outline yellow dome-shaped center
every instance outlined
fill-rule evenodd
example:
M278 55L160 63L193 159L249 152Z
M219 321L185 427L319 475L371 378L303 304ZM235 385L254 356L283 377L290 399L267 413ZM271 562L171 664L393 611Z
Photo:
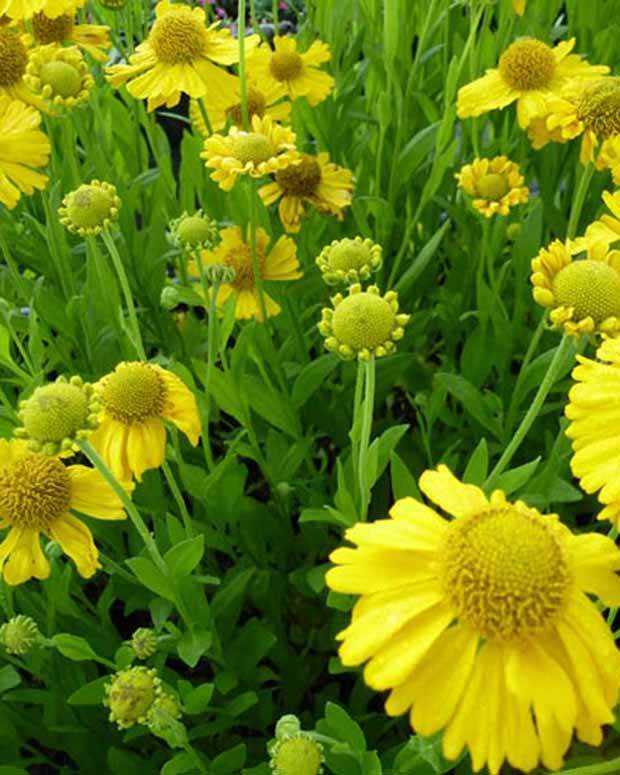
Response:
M74 20L73 16L67 14L51 19L42 12L34 15L32 22L33 26L33 32L37 43L44 45L52 43L61 43L70 39L74 29Z
M66 467L56 458L35 453L27 455L15 462L0 468L0 518L6 520L13 526L29 528L46 532L57 519L69 510L71 498L70 482Z
M132 362L119 365L114 371L103 380L103 388L101 392L101 399L106 412L115 420L128 425L139 423L151 418L160 417L164 409L167 396L167 391L165 383L157 369L148 364L141 362Z
M293 80L299 76L303 69L303 61L301 56L295 52L286 52L282 51L273 53L270 62L270 69L271 75L278 81L283 82Z
M107 219L112 219L117 204L112 190L95 183L82 185L66 197L66 204L67 218L75 228L95 228L103 225Z
M317 775L321 771L322 757L320 747L315 741L304 735L283 741L278 744L276 752L273 758L274 775Z
M49 85L54 96L59 96L63 98L75 97L80 91L82 87L82 78L80 73L75 67L68 63L60 60L55 60L43 64L40 71L40 78L43 85Z
M61 442L65 439L74 437L77 432L88 427L89 403L85 390L73 384L58 382L37 388L31 397L23 403L20 415L26 432L29 437L43 444Z
M0 26L0 87L9 87L18 84L24 76L28 62L28 56L25 48L18 35L14 30Z
M452 522L444 546L442 576L444 588L459 618L486 638L512 639L542 631L553 624L564 605L571 582L571 577L557 528L550 519L508 506L491 508L475 515Z
M255 115L261 118L264 116L266 108L266 99L263 93L253 87L248 88L247 100L248 116L250 120ZM226 116L231 119L235 126L242 127L244 122L241 103L237 103L226 110Z
M574 319L578 321L590 317L598 324L610 317L620 317L620 273L603 261L579 260L566 265L553 279L553 290L558 304L574 308Z
M495 173L491 173L482 176L475 184L477 195L481 198L493 201L499 201L509 192L510 186L505 175Z
M149 41L159 61L168 64L177 64L190 62L204 55L205 49L205 28L188 9L171 11L156 20L149 37Z
M543 89L547 88L552 80L555 73L556 63L552 48L543 42L533 38L523 38L510 45L500 58L499 67L500 73L505 82L514 89L520 91Z
M273 145L267 136L261 133L249 132L240 132L234 139L234 156L243 164L251 163L257 165L268 160L274 156L276 151Z
M317 161L312 156L306 155L302 155L302 161L298 164L292 165L276 172L275 179L282 189L285 195L300 197L315 195L316 190L322 179L321 169Z
M127 728L145 720L146 714L158 695L159 682L154 671L140 666L124 670L116 674L112 682L106 689L106 703L110 710L111 719L117 722L119 728Z
M620 77L599 80L585 90L578 104L577 115L583 122L586 128L594 132L598 138L605 139L620 134Z
M391 340L391 335L395 322L395 312L387 301L379 295L366 292L361 292L350 295L341 301L334 310L332 321L333 334L340 344L347 345L355 350L367 349L371 351Z
M368 245L356 240L346 238L341 240L336 244L332 246L329 252L329 265L334 270L341 270L345 272L352 270L359 271L364 267L370 265L372 260L371 250Z

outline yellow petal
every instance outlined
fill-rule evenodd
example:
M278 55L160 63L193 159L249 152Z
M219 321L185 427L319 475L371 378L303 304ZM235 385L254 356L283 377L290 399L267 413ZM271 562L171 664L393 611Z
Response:
M172 422L186 435L193 446L197 446L201 432L201 423L195 395L177 375L169 371L156 367L166 384L167 392L167 400L163 416Z
M74 465L66 469L70 479L71 493L71 508L90 516L105 520L118 520L127 518L120 499L99 473L99 472L81 465Z
M60 545L63 550L75 563L80 576L87 578L93 575L98 567L100 567L98 560L98 552L91 533L87 526L77 518L67 514L56 520L50 528L50 536Z
M17 585L23 583L31 578L46 579L50 574L50 566L41 548L39 531L26 528L12 528L5 540L0 546L0 563L2 563L2 576L9 585Z
M419 487L424 494L446 512L457 517L463 517L483 510L488 507L489 503L485 495L481 489L473 485L460 482L445 465L439 465L436 471L426 470L419 479Z
M159 418L153 418L140 423L136 423L129 427L127 438L127 457L130 468L136 477L140 481L145 470L161 467L165 457L166 433L163 423Z
M326 576L326 583L332 590L347 594L371 594L393 588L411 584L436 577L437 570L424 555L403 550L392 550L365 546L355 549L346 547L338 548L330 556L330 560L338 566L330 569Z

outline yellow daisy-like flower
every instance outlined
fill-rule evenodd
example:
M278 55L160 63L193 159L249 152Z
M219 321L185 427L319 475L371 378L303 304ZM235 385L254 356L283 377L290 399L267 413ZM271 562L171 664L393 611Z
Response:
M62 549L74 562L81 577L91 577L99 566L98 553L88 526L71 514L73 510L101 520L120 520L126 518L121 501L97 471L81 465L66 466L57 458L29 451L25 442L0 440L0 528L10 528L0 547L0 572L7 583L13 585L20 584L32 578L44 579L49 577L50 566L40 544L41 533L59 544Z
M194 447L198 444L201 431L200 419L194 395L179 377L158 365L141 362L122 362L109 374L100 380L97 386L97 393L102 409L99 428L90 436L90 442L120 482L129 482L133 474L140 481L145 470L161 467L165 457L166 433L164 421L170 421L185 434Z
M618 396L620 392L620 339L610 339L603 342L597 351L597 361L578 356L579 365L571 373L577 384L570 389L569 402L565 411L567 417L571 422L565 433L571 439L574 453L571 463L572 472L580 481L581 489L590 494L598 492L598 499L605 506L596 519L609 520L615 524L616 528L620 528L620 480L618 476L620 461L620 416L617 409Z
M13 26L0 26L0 96L8 96L26 103L31 104L41 110L45 109L44 104L40 98L33 94L27 84L25 79L30 53L29 40L27 35L20 34Z
M48 162L51 149L50 142L44 133L39 130L41 115L33 108L20 101L0 94L0 203L9 208L14 208L19 200L22 192L30 196L37 189L43 189L49 178L31 168L45 166Z
M526 4L526 0L513 0L513 10L517 15L522 16L525 12Z
M586 258L574 260L568 245L556 239L546 248L541 249L537 257L531 262L532 274L533 296L536 302L551 310L549 317L553 324L572 336L596 332L614 336L620 332L620 251L607 251L606 245L594 244L590 247Z
M601 249L601 246L608 247L616 242L620 241L620 191L613 193L604 190L602 197L607 207L611 214L603 214L600 219L590 224L586 229L585 236L577 239L573 242L571 248L573 252L585 251L589 248L596 248Z
M228 135L212 135L205 140L204 149L201 155L207 167L215 169L210 178L216 181L223 190L228 191L232 189L239 175L248 174L253 177L261 177L284 168L291 164L301 162L301 157L295 148L296 136L292 130L274 123L268 115L262 118L255 114L252 119L252 131L246 132L233 125L229 130Z
M475 117L495 109L502 109L516 101L519 125L525 129L535 117L547 113L547 104L550 96L559 94L563 86L572 79L597 77L610 71L606 66L591 66L579 56L570 53L575 45L575 39L561 42L554 48L535 38L522 38L512 43L500 57L498 68L488 69L484 76L461 88L458 93L457 110L459 118Z
M39 45L47 45L52 44L76 46L91 56L96 61L105 63L108 59L108 53L111 46L109 26L77 23L74 10L51 18L44 12L35 14L32 20L32 43Z
M517 769L529 772L541 762L550 769L560 769L575 730L580 740L594 746L602 743L602 725L612 723L620 685L620 654L602 615L587 595L596 594L610 607L620 604L620 554L611 539L597 534L574 535L553 515L545 516L521 502L509 503L500 490L488 497L477 487L459 482L444 465L423 473L419 483L421 491L453 519L449 521L432 508L409 497L398 501L389 512L391 518L350 528L345 537L357 547L337 549L330 557L337 566L326 575L327 586L336 591L361 596L354 608L350 626L339 634L341 661L348 667L367 662L363 678L376 691L390 690L385 711L394 716L410 711L411 726L424 737L443 730L443 754L453 761L468 747L474 772L487 765L491 775L497 775L505 759Z
M107 68L108 81L116 88L126 83L130 94L139 99L148 99L148 110L152 110L164 104L169 108L179 103L182 93L195 98L204 97L209 90L233 89L234 78L215 64L230 65L238 62L238 44L227 29L218 29L218 23L206 27L204 10L198 7L194 8L161 0L156 7L156 20L146 41L139 45L127 64L117 65ZM251 51L258 41L258 36L254 35L245 39L246 50Z
M82 8L85 4L87 0L0 0L0 16L5 15L12 19L23 21L31 18L38 13L43 13L48 17L53 19L63 14L70 14L74 15L78 8Z
M80 52L76 47L64 48L54 45L37 47L33 53L27 68L26 81L34 93L42 97L49 106L51 112L59 113L64 109L71 109L78 105L87 101L94 84L94 80Z
M475 209L488 218L498 214L507 215L511 207L528 201L529 195L529 188L523 185L524 179L520 172L519 165L504 156L499 156L492 159L485 158L481 159L477 158L470 164L464 166L455 176L461 189L473 199L472 204Z
M296 233L300 230L306 202L322 213L335 216L342 221L344 208L350 206L352 201L353 179L352 171L330 162L328 153L320 153L316 156L301 153L301 162L297 160L275 172L274 181L260 188L259 193L264 203L268 206L279 200L279 215L286 232Z
M209 89L203 99L203 105L208 115L212 131L218 132L225 128L229 122L239 128L243 128L243 120L240 91L240 80L233 75L234 80L229 82L226 89ZM291 103L287 100L281 100L287 93L281 85L271 85L268 89L250 72L248 76L248 114L250 121L254 115L262 118L267 115L275 122L288 121L291 111ZM190 104L189 113L191 121L202 136L206 138L210 133L197 100L191 100Z
M297 48L297 41L291 37L275 36L274 41L275 51L263 46L256 50L252 58L252 71L258 81L268 89L284 87L292 101L304 96L310 105L314 106L325 100L331 93L334 87L334 80L332 76L318 68L319 66L329 61L331 57L329 46L320 40L314 41L306 52L300 53Z
M210 266L221 266L234 270L234 280L221 284L216 301L218 307L222 307L230 296L235 296L236 304L236 319L246 319L253 318L259 321L263 319L258 288L254 272L252 250L250 242L245 240L240 227L229 227L220 231L220 243L211 251L202 251L201 258L208 272ZM256 247L261 279L268 281L288 281L300 278L302 274L299 270L296 245L290 237L281 236L270 250L269 247L270 237L264 229L258 228L256 232ZM267 317L278 315L282 308L263 290L263 298ZM195 262L191 262L188 269L193 276L199 276Z

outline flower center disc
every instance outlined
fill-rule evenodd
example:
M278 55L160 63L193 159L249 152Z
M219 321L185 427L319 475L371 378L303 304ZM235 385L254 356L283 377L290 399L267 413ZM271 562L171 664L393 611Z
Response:
M0 28L0 87L7 87L17 84L23 77L26 71L28 60L28 55L17 33L10 29Z
M106 219L111 217L111 211L115 206L115 201L110 192L100 186L92 184L82 184L76 191L69 195L67 205L67 214L72 224L77 227L86 228L94 228L102 225Z
M285 195L301 197L314 195L322 177L320 166L316 160L310 156L304 155L301 162L296 165L292 165L276 172L275 179L282 189Z
M585 91L579 102L577 112L587 129L592 130L599 139L607 138L620 134L620 78L610 78L596 83Z
M54 383L37 389L25 403L23 410L23 419L24 427L29 436L42 443L55 442L60 442L64 439L72 437L80 430L86 427L89 407L86 393L77 386L67 383Z
M301 74L303 67L303 61L300 55L295 52L275 52L272 56L270 62L270 71L273 77L278 81L289 81L294 79Z
M58 95L63 98L74 97L80 92L81 86L81 76L77 69L64 61L56 60L44 64L41 68L40 75L42 83L51 87L54 96Z
M269 139L263 133L250 133L242 132L237 135L234 141L234 149L235 157L245 165L250 162L256 165L266 161L272 157L275 153L273 146Z
M551 47L541 41L531 38L526 38L513 42L502 55L499 62L500 73L505 82L514 89L521 91L533 90L546 88L550 84L555 72L556 61Z
M507 180L505 176L500 174L493 173L482 176L475 185L478 195L484 199L494 201L499 201L507 194L510 188Z
M606 263L602 261L586 260L580 260L572 263L563 268L555 277L553 281L553 290L559 304L574 308L574 316L576 320L582 320L590 316L597 325L611 316L620 317L620 274Z
M150 35L149 41L159 60L167 64L175 64L189 62L202 56L205 48L204 29L195 19L191 12L179 11L174 11L164 15L155 22Z
M278 746L275 761L276 772L280 775L318 775L321 769L321 755L319 747L314 741L304 737L300 737L282 741Z
M390 305L386 300L375 294L364 292L360 292L347 297L335 307L332 322L333 334L340 343L348 345L356 350L366 348L373 350L389 340L395 320L395 314Z
M329 263L332 269L346 271L354 270L358 271L371 263L371 250L365 245L350 239L345 238L331 248L329 255Z
M72 16L68 15L61 15L53 19L51 19L41 12L34 15L32 22L34 35L38 43L43 44L60 43L70 39L72 35L74 27L74 20Z
M105 379L101 396L106 412L116 420L127 425L143 422L148 419L161 416L164 409L166 397L166 387L158 371L148 364L139 362L120 364L116 370Z
M63 464L56 458L38 454L30 454L14 463L0 469L0 516L15 526L47 531L56 519L69 510L71 498L69 475Z
M235 270L235 276L230 284L237 290L248 290L253 288L255 284L252 251L248 245L240 245L228 253L224 260L225 265ZM259 267L262 275L265 260L264 256L259 253L258 258Z
M485 637L505 639L516 638L541 631L552 625L563 606L571 580L561 544L554 532L552 522L543 517L536 517L507 506L489 510L452 522L446 540L443 571L444 588L459 618Z
M261 118L264 116L266 107L266 100L263 94L256 89L250 88L248 91L248 115L250 120L255 114ZM239 127L243 126L242 105L239 103L230 107L226 111L226 115L235 125Z

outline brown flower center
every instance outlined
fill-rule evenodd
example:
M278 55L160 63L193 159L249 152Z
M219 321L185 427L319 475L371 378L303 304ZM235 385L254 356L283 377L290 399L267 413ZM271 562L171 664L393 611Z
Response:
M204 55L205 45L204 27L197 21L189 10L181 6L175 6L175 10L165 14L156 21L149 36L149 41L159 60L167 64L187 63Z
M271 74L276 80L281 82L293 80L299 76L303 69L303 61L301 56L295 52L283 52L275 52L272 56L270 62L270 70Z
M532 38L523 38L510 45L500 58L499 67L500 74L509 86L518 91L524 91L542 89L548 87L555 73L556 61L551 47L539 40Z
M319 184L322 178L320 167L316 159L309 155L303 154L301 163L290 166L276 172L275 179L282 189L285 195L300 197L306 197L314 195Z
M72 35L74 27L74 20L73 16L67 14L51 19L42 12L33 16L33 31L36 41L40 44L44 45L52 43L61 43L70 39Z
M28 62L28 56L25 48L21 41L19 36L14 30L0 26L0 87L9 87L18 84L24 76Z
M598 80L584 92L578 104L577 115L583 122L586 128L594 132L597 138L604 139L620 134L620 77Z
M47 532L54 521L69 510L71 499L70 479L65 466L56 458L34 453L25 457L0 469L0 517L7 520L12 525Z
M255 114L261 118L264 116L266 107L266 100L263 93L253 88L250 88L247 95L248 99L247 105L248 109L248 116L250 120ZM243 127L242 105L238 103L226 109L226 115L237 127Z

